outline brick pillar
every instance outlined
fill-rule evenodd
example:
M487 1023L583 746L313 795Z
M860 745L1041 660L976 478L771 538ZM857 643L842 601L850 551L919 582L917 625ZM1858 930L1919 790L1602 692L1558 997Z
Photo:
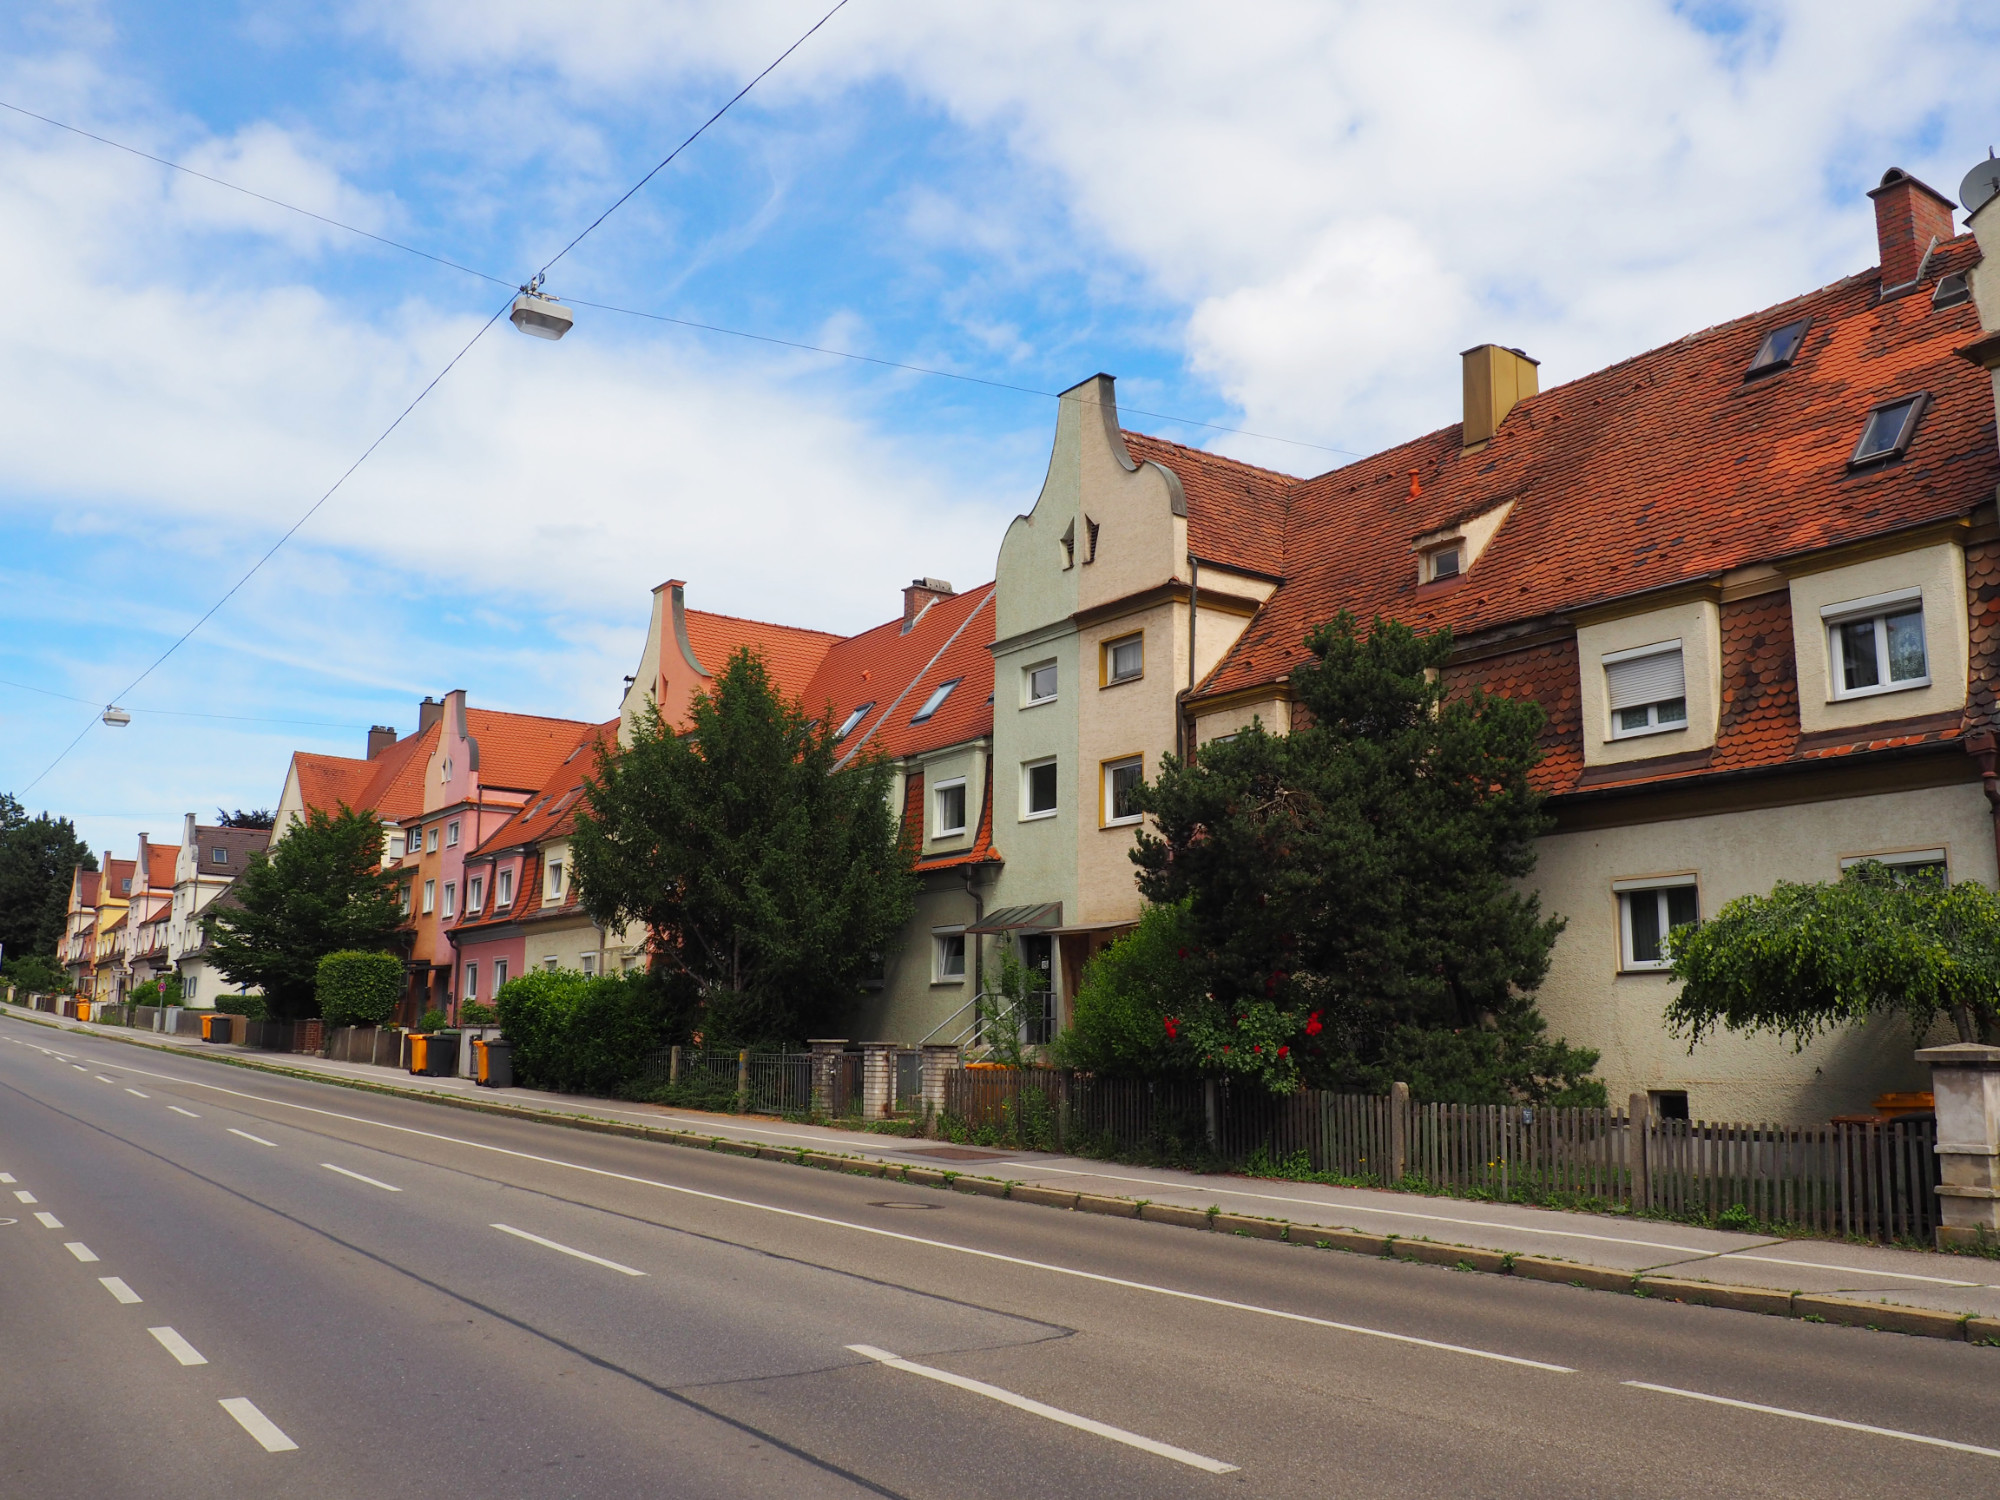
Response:
M920 1064L921 1092L925 1111L933 1122L946 1110L946 1080L949 1073L961 1065L960 1049L954 1044L926 1043L920 1047L921 1060Z
M839 1058L847 1046L847 1039L808 1039L808 1045L811 1056L811 1086L810 1109L813 1115L829 1119L835 1114L836 1070Z
M893 1043L873 1042L862 1044L863 1058L863 1090L862 1113L865 1120L883 1119L889 1116L893 1100L895 1047Z
M1959 1043L1917 1051L1917 1059L1931 1067L1937 1126L1936 1152L1940 1159L1940 1223L1935 1234L1939 1248L2000 1243L2000 1048L1973 1043Z

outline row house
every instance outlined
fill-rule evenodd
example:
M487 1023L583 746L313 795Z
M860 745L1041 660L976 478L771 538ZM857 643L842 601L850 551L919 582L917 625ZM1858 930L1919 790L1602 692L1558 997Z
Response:
M72 881L67 899L64 927L57 944L57 963L65 970L71 987L79 993L84 993L93 945L102 871L89 869L79 864L73 868Z
M74 871L62 956L76 995L110 1003L116 992L114 981L116 946L131 899L137 865L133 860L113 858L107 849L96 872Z
M210 958L209 937L200 915L218 901L228 902L230 888L254 855L268 849L271 831L257 828L198 825L193 813L185 813L181 841L174 853L172 897L164 933L167 961L180 976L184 1005L197 1008L226 1008L230 998L259 993L253 987L237 984L214 968Z
M151 845L148 833L140 832L129 907L120 922L112 946L106 998L121 1003L135 986L163 975L171 966L168 949L168 930L172 913L176 849Z

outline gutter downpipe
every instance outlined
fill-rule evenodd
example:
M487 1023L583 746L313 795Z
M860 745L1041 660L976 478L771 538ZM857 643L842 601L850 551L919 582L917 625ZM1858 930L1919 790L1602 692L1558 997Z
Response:
M976 878L980 865L969 864L962 868L966 892L974 905L974 927L983 922L984 910L983 898L976 889ZM973 937L973 960L974 1003L983 992L983 935L974 933Z
M1984 792L1993 817L1996 860L2000 862L2000 741L1992 728L1982 726L1966 734L1964 742L1965 752L1977 762Z
M1193 736L1187 721L1186 705L1197 683L1197 660L1196 656L1198 617L1200 558L1189 552L1190 576L1190 611L1188 637L1188 674L1186 688L1178 695L1176 737L1184 761L1192 761L1194 747Z

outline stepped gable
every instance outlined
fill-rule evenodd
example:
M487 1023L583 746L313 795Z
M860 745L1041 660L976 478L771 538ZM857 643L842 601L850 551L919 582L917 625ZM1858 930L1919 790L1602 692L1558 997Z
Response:
M993 665L989 647L994 639L993 584L935 600L907 629L900 618L836 643L801 696L806 712L817 718L830 711L836 727L864 703L874 705L839 744L844 758L863 748L902 758L990 734L992 726ZM938 686L957 678L958 684L927 721L911 723Z
M1518 402L1485 449L1464 454L1456 425L1296 485L1289 500L1283 584L1196 697L1273 683L1305 658L1304 635L1344 606L1365 621L1381 613L1427 628L1448 625L1463 638L1515 622L1560 618L1566 611L1971 512L2000 481L1990 380L1953 351L1981 336L1973 303L1934 309L1927 294L1880 301L1875 270L1694 335ZM1413 540L1511 500L1514 508L1476 564L1457 581L1418 587ZM1922 390L1932 397L1907 458L1855 474L1846 467L1866 414L1877 402ZM1751 382L1743 377L1766 332L1807 315L1813 322L1791 367ZM1938 248L1927 279L1967 270L1979 258L1972 237L1964 234Z

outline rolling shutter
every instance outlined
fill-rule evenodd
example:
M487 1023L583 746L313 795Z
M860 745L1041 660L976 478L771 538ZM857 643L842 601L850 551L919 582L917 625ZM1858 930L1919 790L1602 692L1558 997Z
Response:
M1605 668L1611 708L1615 711L1685 697L1685 680L1682 650L1677 646L1671 649L1635 658L1608 663Z

